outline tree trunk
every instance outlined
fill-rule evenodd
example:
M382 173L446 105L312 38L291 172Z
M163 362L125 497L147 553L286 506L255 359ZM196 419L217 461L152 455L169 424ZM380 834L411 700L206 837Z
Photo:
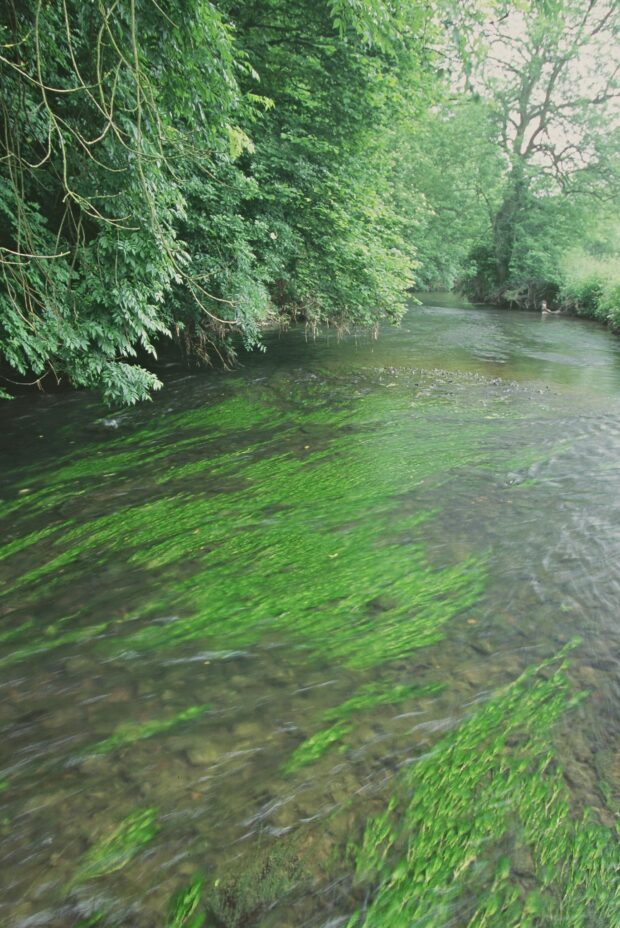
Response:
M497 282L501 289L506 283L510 274L510 269L516 237L516 232L519 218L525 207L527 188L522 165L516 165L511 171L507 182L507 186L501 206L496 215L493 225L494 248L497 271Z

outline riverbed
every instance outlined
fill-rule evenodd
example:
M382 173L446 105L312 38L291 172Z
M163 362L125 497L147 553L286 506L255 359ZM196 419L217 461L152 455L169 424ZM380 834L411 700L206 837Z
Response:
M367 334L311 336L301 327L267 336L267 353L243 357L234 372L165 370L166 387L148 405L110 412L87 393L18 398L0 409L3 429L0 666L0 923L15 928L90 926L270 928L449 926L609 926L620 925L618 818L620 806L620 341L586 320L463 306L452 299L429 297L376 339Z

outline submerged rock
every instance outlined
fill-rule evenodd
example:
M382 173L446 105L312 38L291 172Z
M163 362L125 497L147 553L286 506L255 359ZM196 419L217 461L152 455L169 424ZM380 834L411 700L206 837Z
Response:
M190 764L196 767L213 765L225 754L225 750L219 745L209 742L198 743L186 748L185 753Z
M248 740L255 741L262 740L264 733L264 728L259 722L254 722L247 721L236 724L234 730L235 737L246 741Z

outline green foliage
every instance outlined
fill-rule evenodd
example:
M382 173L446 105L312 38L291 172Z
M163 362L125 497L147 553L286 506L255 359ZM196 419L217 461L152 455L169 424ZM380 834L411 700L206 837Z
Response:
M100 7L69 2L58 4L5 4L0 22L0 33L8 40L3 58L2 169L0 176L0 207L5 219L0 254L0 349L11 370L23 377L66 377L77 385L99 386L108 401L134 402L159 385L156 376L132 363L138 350L154 355L154 338L167 333L170 319L163 298L182 265L182 254L174 231L175 215L183 207L179 190L169 183L164 165L173 128L162 121L154 98L153 75L162 70L171 75L181 67L181 55L164 52L171 26L163 27L151 4L128 4L111 16Z
M201 928L205 921L206 915L204 911L198 911L201 902L204 884L204 878L199 874L195 874L189 884L175 893L170 902L168 918L166 922L166 928Z
M563 281L561 291L562 302L578 314L594 318L607 323L615 328L620 328L620 256L596 258L582 251L576 251L568 255L563 267Z
M472 299L538 308L542 299L554 302L563 283L562 264L567 253L586 240L592 221L620 192L620 176L614 102L618 95L617 75L608 49L616 47L620 13L616 4L590 4L586 10L578 0L560 0L546 4L520 4L498 3L481 30L472 30L483 40L476 54L466 59L463 71L467 87L483 102L488 114L487 142L502 158L489 161L494 165L491 182L483 193L489 212L489 224L478 229L461 280L462 288ZM470 196L469 209L476 205L476 199ZM454 166L460 178L457 159Z
M152 808L136 810L126 817L112 833L102 838L89 849L71 882L71 886L117 871L125 867L142 848L152 840L159 830L156 818L157 810Z
M250 167L257 184L256 195L248 205L260 236L253 245L261 268L270 269L269 293L278 311L303 317L314 325L326 320L337 325L373 323L384 312L396 319L402 310L404 290L411 283L412 243L406 239L406 219L398 212L394 189L396 165L393 150L393 130L412 112L401 85L416 80L418 93L422 95L425 80L414 44L410 39L407 54L396 60L373 43L373 32L367 25L374 17L372 4L341 5L337 11L334 4L281 3L264 0L238 8L239 41L261 77L261 92L276 103L252 128L256 148ZM410 35L424 26L425 14L408 12ZM347 19L352 34L338 36Z
M173 0L164 7L149 0L121 0L113 5L8 0L0 13L3 106L0 116L0 373L7 381L0 398L10 396L12 384L63 381L100 390L107 403L134 404L162 385L147 366L161 345L173 337L190 359L232 361L239 346L260 349L263 326L292 319L344 328L400 319L408 286L450 286L457 278L474 297L530 304L557 293L559 257L575 244L582 221L573 204L618 190L617 132L605 121L606 106L615 97L616 79L600 46L617 26L617 10L602 18L598 3L582 13L578 0L546 4L462 4L441 0L428 5L382 0L217 0ZM599 60L586 95L575 96L575 78ZM467 94L454 93L456 54ZM615 319L615 296L599 312ZM555 138L576 139L562 149Z
M418 127L405 138L399 177L399 194L415 191L420 202L403 205L414 219L412 237L416 244L417 278L421 289L450 289L465 275L472 250L490 235L494 210L499 206L504 169L501 154L494 140L489 105L476 98L450 99L447 87L434 108L420 118Z
M87 748L85 753L102 754L110 753L119 748L149 738L167 731L183 723L201 717L210 708L206 705L191 707L178 713L169 719L163 719L142 723L127 722L120 725L113 735Z
M269 852L258 853L250 864L237 875L233 873L226 879L217 880L209 895L208 904L217 924L231 928L241 928L246 925L257 924L259 919L275 903L282 900L293 888L298 878L300 869L298 859L284 846Z
M395 142L434 80L420 49L419 37L431 28L431 11L377 0L362 3L320 2L174 0L163 7L148 0L121 0L111 8L69 0L54 4L9 1L0 15L1 67L4 105L0 117L0 352L9 381L57 379L100 389L107 403L129 404L148 396L161 383L144 365L162 340L175 336L190 357L231 359L240 335L247 348L260 346L261 327L279 316L346 326L399 317L414 258L409 217L402 214L397 203Z
M474 926L576 928L580 926L617 924L620 913L617 878L620 861L617 836L587 813L577 816L572 809L561 767L549 751L549 734L561 715L579 702L581 696L572 696L562 660L564 653L529 670L438 744L431 754L403 774L401 786L410 798L404 809L395 795L383 814L368 824L358 856L358 880L377 887L366 911L350 920L350 925L367 925L380 928L418 923L437 925L453 921ZM521 875L527 859L529 892L515 875L517 856Z

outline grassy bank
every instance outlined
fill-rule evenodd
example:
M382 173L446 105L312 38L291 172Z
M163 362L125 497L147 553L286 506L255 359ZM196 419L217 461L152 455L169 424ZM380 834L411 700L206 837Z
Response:
M568 256L564 269L564 280L558 296L558 302L564 310L582 316L595 319L605 323L616 330L620 329L620 257L597 258L577 252Z

